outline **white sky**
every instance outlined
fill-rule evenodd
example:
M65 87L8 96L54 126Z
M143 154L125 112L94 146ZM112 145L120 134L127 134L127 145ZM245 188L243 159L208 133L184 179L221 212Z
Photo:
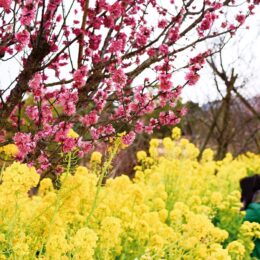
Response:
M238 83L247 79L248 81L245 86L241 89L241 93L246 97L250 97L260 94L260 54L259 50L260 44L260 16L255 15L249 18L246 24L250 26L249 30L245 29L241 29L235 37L228 43L223 52L224 67L230 71L230 67L234 67L235 71L238 75ZM220 97L220 96L214 85L214 78L210 69L207 66L200 72L201 78L196 86L189 86L184 89L182 95L184 101L192 100L193 102L204 103L214 100ZM221 89L225 89L223 85Z

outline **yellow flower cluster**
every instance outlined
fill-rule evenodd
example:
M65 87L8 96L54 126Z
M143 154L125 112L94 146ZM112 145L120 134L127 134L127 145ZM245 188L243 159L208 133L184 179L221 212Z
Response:
M79 137L78 133L77 133L71 128L70 128L67 134L67 137L71 138L76 139Z
M229 154L223 161L213 161L213 151L206 149L200 162L196 159L198 154L198 149L186 139L179 139L180 132L175 129L172 137L161 140L153 139L148 153L141 151L137 153L139 164L136 168L136 176L132 181L125 175L107 180L105 186L100 178L106 175L83 167L78 167L73 174L66 172L60 177L61 189L55 190L50 179L42 180L36 196L28 197L28 190L38 184L39 176L34 169L19 163L14 163L3 171L0 189L0 259L106 259L138 259L142 260L161 259L213 259L230 260L249 259L254 246L252 239L260 236L260 224L243 222L243 215L240 211L240 202L239 179L251 173L260 171L260 156L252 154L247 154L234 159ZM101 163L101 155L96 153L91 156L91 161ZM109 164L105 167L99 167L100 172L109 169Z
M2 147L0 147L0 153L4 153L7 157L15 157L19 152L18 147L14 144L9 144L7 145L6 145Z
M102 154L100 152L94 151L91 155L91 160L90 158L91 163L94 163L101 164L102 158Z

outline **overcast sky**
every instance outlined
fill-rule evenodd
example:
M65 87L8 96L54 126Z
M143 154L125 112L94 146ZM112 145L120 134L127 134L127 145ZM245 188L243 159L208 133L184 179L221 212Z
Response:
M260 54L259 50L260 44L260 16L255 15L250 17L246 24L250 26L250 29L241 29L235 37L228 43L223 52L224 67L229 71L233 67L238 75L239 78L238 83L247 79L247 84L239 91L246 97L251 97L255 95L260 95ZM201 72L201 78L196 86L186 87L183 91L182 96L184 101L191 100L195 102L204 103L214 100L220 97L214 85L214 78L211 70L206 66ZM222 85L222 91L224 88Z

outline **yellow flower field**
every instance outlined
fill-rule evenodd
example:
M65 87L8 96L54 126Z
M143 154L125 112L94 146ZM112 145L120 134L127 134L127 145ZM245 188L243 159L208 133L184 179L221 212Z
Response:
M61 185L60 190L54 189L50 179L41 180L38 194L32 197L28 197L28 190L38 184L39 176L34 169L16 162L2 171L0 190L0 259L106 259L136 260L165 259L225 259L251 259L250 254L254 246L253 239L260 238L260 224L243 222L243 214L240 210L240 199L239 180L243 177L260 171L260 155L247 154L234 159L228 153L223 161L213 161L213 151L208 149L204 152L201 162L197 161L198 149L186 139L179 139L180 133L174 128L172 137L161 140L152 139L148 155L144 150L137 153L139 164L135 167L136 175L132 181L125 175L109 180L103 186L102 179L107 173L109 166L101 166L101 155L94 153L89 169L79 166L72 175L69 167L60 179Z

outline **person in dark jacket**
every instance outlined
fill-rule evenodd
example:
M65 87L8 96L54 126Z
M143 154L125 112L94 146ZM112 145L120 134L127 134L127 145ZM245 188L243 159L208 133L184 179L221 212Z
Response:
M242 210L243 210L247 211L245 216L244 221L255 222L260 224L260 175L256 173L256 175L248 177L246 177L240 180L241 194L241 201L243 204ZM258 258L256 259L260 259L260 239L257 239L253 242L255 242L255 247L252 253L252 256Z

